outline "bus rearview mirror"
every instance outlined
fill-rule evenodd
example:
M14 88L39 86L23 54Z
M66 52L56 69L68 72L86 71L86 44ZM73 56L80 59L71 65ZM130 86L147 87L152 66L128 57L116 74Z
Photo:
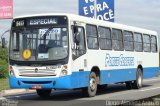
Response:
M5 48L5 44L6 44L5 38L2 38L2 48Z

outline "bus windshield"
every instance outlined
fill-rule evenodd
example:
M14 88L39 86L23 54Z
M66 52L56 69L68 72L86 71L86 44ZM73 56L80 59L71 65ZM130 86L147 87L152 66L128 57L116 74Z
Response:
M10 59L18 61L39 61L56 60L63 59L67 57L68 55L68 28L66 27L57 27L49 26L51 27L30 28L14 29L11 31L10 46Z

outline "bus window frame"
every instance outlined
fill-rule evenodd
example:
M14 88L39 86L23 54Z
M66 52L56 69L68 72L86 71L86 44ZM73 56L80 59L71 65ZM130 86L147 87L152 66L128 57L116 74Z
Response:
M151 35L149 34L144 33L142 34L143 44L143 52L145 52L150 53L151 51ZM150 44L150 51L145 51L144 48L144 44ZM144 42L144 36L149 36L150 43L148 43Z
M86 38L87 44L87 48L91 50L99 50L99 37L97 25L91 24L86 24L86 28L85 26L86 32ZM89 37L96 38L97 38L97 48L89 48L88 41L88 37L91 38ZM95 37L91 36L88 36L87 31L87 26L91 26L96 28L96 37L94 36Z
M99 48L102 50L112 50L112 31L110 27L98 26L98 30L99 40ZM110 40L111 41L111 45L110 49L102 49L100 45L100 41L101 37L100 35L99 28L104 28L109 30L110 32L110 39L108 38L104 38L102 39Z
M112 28L111 33L112 45L112 50L117 51L124 51L125 49L124 48L124 44L123 31L122 29L114 28ZM120 41L122 41L122 50L118 50L113 48L113 40ZM113 30L119 30L121 32L122 36L122 40L117 39L113 39Z
M123 40L124 50L126 51L130 51L134 52L135 51L134 40L134 33L132 31L124 30L123 31ZM126 41L128 42L132 42L133 44L133 49L131 50L127 50L125 49L125 45L124 32L128 32L132 34L132 41Z
M139 32L134 32L134 47L135 47L134 50L136 52L143 52L144 51L143 48L143 37L142 36L143 34ZM135 44L137 43L142 43L142 50L141 51L137 51L136 48ZM135 34L140 34L141 36L141 40L142 42L135 41L135 37L136 35Z
M151 41L151 52L153 53L157 53L159 48L158 47L158 43L157 36L155 35L151 35L151 39L153 36L156 38L156 43L155 41L156 45L156 51L152 51L152 38Z

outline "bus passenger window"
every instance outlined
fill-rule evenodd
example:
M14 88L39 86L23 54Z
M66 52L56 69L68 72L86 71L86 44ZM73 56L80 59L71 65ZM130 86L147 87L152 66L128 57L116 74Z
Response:
M134 46L133 33L128 31L124 31L123 33L124 37L124 49L127 51L133 51L134 50Z
M112 48L111 34L111 30L108 28L103 27L99 27L98 29L100 37L99 40L99 44L101 49L104 50L111 50Z
M112 39L113 49L117 51L123 51L124 50L123 45L123 35L121 30L117 29L112 29Z
M98 36L97 27L93 25L86 25L86 29L87 39L88 48L91 49L98 49L99 48L98 45Z
M157 52L157 40L156 36L152 35L151 38L151 51L153 52Z
M144 34L143 37L143 44L144 52L151 52L151 48L150 35Z
M143 50L142 36L142 34L138 33L134 33L134 43L135 51L140 52L144 51Z

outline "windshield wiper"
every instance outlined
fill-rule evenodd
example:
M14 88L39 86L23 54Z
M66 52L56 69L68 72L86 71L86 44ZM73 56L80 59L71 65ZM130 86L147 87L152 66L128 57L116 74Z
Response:
M43 39L44 40L44 44L46 44L46 37L49 32L53 29L53 26L52 26L48 28L46 32L42 35L40 39Z
M47 35L53 28L53 26L51 27L49 27L45 33L40 37L43 39L45 39Z

